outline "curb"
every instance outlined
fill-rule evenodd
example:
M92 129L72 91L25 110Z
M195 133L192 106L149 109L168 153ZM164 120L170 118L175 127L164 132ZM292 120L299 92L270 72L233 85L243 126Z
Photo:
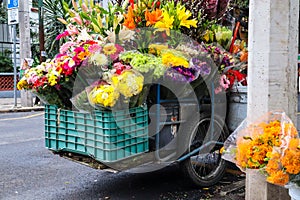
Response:
M43 111L44 109L44 107L43 106L29 107L13 107L13 106L10 108L6 108L0 109L0 113L18 112L23 112L38 111Z

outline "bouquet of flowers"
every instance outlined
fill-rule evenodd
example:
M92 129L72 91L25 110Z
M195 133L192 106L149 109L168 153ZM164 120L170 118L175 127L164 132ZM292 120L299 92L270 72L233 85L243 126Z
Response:
M300 179L300 141L298 133L291 120L286 115L284 112L273 111L268 113L255 122L250 122L246 119L232 134L225 142L224 146L225 150L223 153L223 158L235 163L241 170L245 171L246 168L259 170L266 176L266 180L271 183L283 186L289 183L296 183L299 187Z
M214 75L220 63L228 63L225 57L218 60L211 49L201 44L197 44L190 38L181 34L184 30L197 27L198 21L190 10L186 9L185 5L178 1L151 1L147 2L140 0L125 2L122 6L109 4L107 11L99 5L86 1L72 2L74 8L65 7L69 14L69 19L58 19L67 26L65 31L57 36L57 39L65 41L61 46L58 54L54 58L43 63L35 68L26 69L23 77L18 84L18 89L28 89L38 94L46 103L58 105L63 108L71 109L73 104L77 109L90 111L94 107L101 109L110 109L117 106L121 103L129 103L130 107L139 106L145 102L152 82L162 83L177 91L176 98L184 97L190 94L192 90L208 78ZM213 62L209 61L213 57Z
M98 41L90 40L86 39L81 41L73 42L68 42L61 46L60 52L56 57L52 59L42 63L34 68L30 68L25 70L23 76L17 86L19 90L24 89L30 90L35 93L46 103L58 105L60 107L71 109L72 105L70 99L72 95L74 83L78 70L82 64L91 54L95 48L98 44Z
M87 90L89 101L91 105L97 108L101 107L110 108L114 106L119 98L120 94L114 86L106 83L101 83L90 89L90 88Z

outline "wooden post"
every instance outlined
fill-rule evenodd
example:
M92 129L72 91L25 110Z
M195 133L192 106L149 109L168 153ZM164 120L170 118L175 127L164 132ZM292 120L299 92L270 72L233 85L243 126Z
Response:
M249 18L249 50L248 87L248 110L247 114L250 119L255 119L268 111L279 109L285 111L296 125L297 99L297 65L298 43L298 29L299 7L299 1L293 0L251 0L249 8L250 9ZM264 179L260 179L248 173L246 179L246 200L265 200L269 199L276 200L286 200L290 198L285 188L266 183Z
M21 64L22 64L25 58L31 58L31 54L30 35L30 25L29 6L29 2L27 1L19 1L19 23L20 43L20 60ZM22 90L21 93L21 105L27 107L32 107L33 105L33 100L31 92L29 91Z

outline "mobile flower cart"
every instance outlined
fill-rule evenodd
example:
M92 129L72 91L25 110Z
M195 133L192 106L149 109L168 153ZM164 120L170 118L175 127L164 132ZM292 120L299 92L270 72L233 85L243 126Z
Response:
M216 90L224 90L217 72L219 67L225 60L215 56L215 50L204 44L200 44L178 32L183 29L188 32L191 27L196 27L198 22L189 10L179 3L167 2L163 5L156 1L146 4L142 1L135 4L131 1L125 14L121 7L110 5L109 12L97 5L81 3L79 7L74 1L74 11L68 8L71 17L68 22L63 19L58 19L67 25L67 30L56 39L68 38L60 48L59 54L53 59L45 62L34 68L27 69L18 84L18 88L31 90L47 103L45 107L45 146L54 153L97 169L112 169L118 171L125 170L143 172L154 170L178 162L187 176L195 185L206 186L214 184L222 178L225 170L225 161L221 159L220 150L229 133L222 117L226 115L226 95L222 93L215 95Z

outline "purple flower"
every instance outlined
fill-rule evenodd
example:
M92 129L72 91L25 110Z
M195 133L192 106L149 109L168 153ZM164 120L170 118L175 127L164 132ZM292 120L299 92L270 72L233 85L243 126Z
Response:
M195 57L191 59L191 64L192 68L196 71L195 76L198 77L200 73L201 76L209 75L211 71L211 67L207 64L207 62L202 61L198 58Z
M200 75L202 76L209 75L211 72L211 67L205 62L203 62L198 66L200 70Z
M165 77L171 78L172 80L180 82L191 82L197 78L196 74L196 70L193 68L186 68L182 66L176 66L178 67L173 67L168 69L165 74Z

